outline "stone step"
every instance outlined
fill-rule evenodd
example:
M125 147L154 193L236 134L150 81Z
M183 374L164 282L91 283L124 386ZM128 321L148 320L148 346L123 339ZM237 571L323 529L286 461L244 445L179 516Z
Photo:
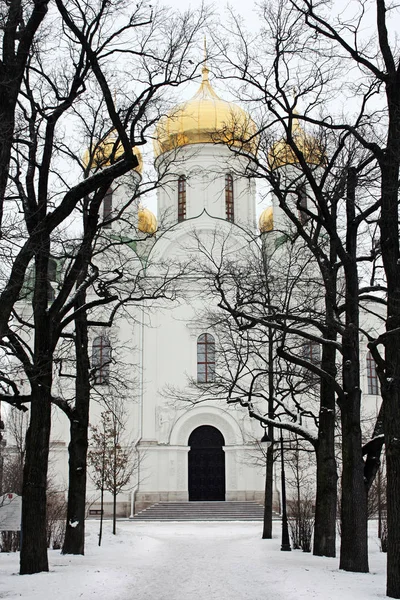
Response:
M137 520L156 521L247 521L253 520L260 521L263 519L263 506L255 502L229 502L207 501L200 501L196 502L159 502L136 514L133 518Z

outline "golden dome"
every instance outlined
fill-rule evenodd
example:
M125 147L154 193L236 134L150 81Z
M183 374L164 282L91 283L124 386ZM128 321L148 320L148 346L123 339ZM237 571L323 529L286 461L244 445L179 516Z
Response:
M298 148L303 154L306 162L311 165L320 166L326 162L326 157L325 153L317 139L311 136L307 136L299 123L297 118L293 119L292 133L294 141ZM268 163L271 169L274 169L291 164L298 164L299 161L294 151L284 138L275 143L271 148L268 154Z
M261 233L264 233L272 231L274 227L273 211L273 207L267 207L261 214L259 218L259 229Z
M232 103L220 99L210 84L208 76L209 70L204 66L202 72L202 82L198 91L192 99L183 104L179 105L166 116L161 118L156 128L154 147L156 158L165 152L190 144L209 143L223 143L240 149L256 156L258 146L257 127L248 114L240 107Z
M114 147L117 137L113 131L103 140L94 147L92 151L92 160L91 165L94 167L105 167L110 166L110 157L114 149ZM143 165L142 156L139 148L135 146L132 149L134 154L138 160L138 166L134 168L140 175L142 173ZM115 151L114 162L120 158L124 153L123 145L120 141ZM85 167L89 162L90 158L90 154L89 150L86 150L83 159Z
M143 233L148 234L154 234L157 230L158 225L156 216L148 209L143 207L139 207L138 214L138 230Z

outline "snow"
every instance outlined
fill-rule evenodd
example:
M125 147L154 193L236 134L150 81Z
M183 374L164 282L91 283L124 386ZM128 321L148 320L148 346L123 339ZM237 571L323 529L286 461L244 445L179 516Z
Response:
M376 523L372 524L370 540L370 574L360 574L338 571L338 559L317 557L298 551L280 552L280 524L274 521L274 536L272 540L260 540L262 523L231 522L227 523L157 523L119 521L116 537L111 534L111 522L105 522L102 545L98 547L98 521L89 521L86 525L86 556L62 556L59 551L49 551L50 573L18 576L18 554L0 554L0 599L5 600L54 600L90 600L190 600L294 600L377 600L385 597L385 571L386 555L380 552L376 533Z
M79 521L71 521L70 519L69 524L69 526L73 528L75 528L79 525Z

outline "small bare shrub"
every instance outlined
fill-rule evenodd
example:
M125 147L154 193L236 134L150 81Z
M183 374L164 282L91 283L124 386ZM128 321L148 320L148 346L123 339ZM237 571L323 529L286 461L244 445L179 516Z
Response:
M293 549L301 549L305 552L311 552L312 536L314 524L314 514L311 500L301 500L300 503L296 503L288 506L288 522Z
M47 496L47 527L46 531L47 539L48 548L61 549L64 538L66 525L66 503L64 495L49 489Z
M20 550L20 532L16 531L2 531L0 538L0 552L16 552Z

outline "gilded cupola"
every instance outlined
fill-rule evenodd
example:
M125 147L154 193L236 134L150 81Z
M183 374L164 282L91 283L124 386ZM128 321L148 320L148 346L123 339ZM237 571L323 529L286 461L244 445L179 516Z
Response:
M272 231L274 227L273 208L271 207L267 207L267 208L263 210L259 218L259 229L260 233L264 233Z
M191 144L198 144L209 143L216 144L220 143L232 146L247 153L256 155L258 143L257 129L255 124L246 111L234 104L223 100L216 94L209 80L209 69L205 65L202 70L202 81L199 89L192 99L176 107L167 115L161 118L156 129L154 147L156 157L166 152Z
M90 153L87 149L82 160L86 166L91 159L91 165L93 168L110 166L110 158L113 152L117 137L114 131L107 136L94 147ZM142 155L138 147L136 146L132 148L134 154L138 160L138 165L134 170L141 174L143 167ZM124 153L123 145L120 141L114 153L114 161L118 160Z
M153 235L157 230L158 225L156 216L148 209L141 206L139 206L138 215L138 230L143 233Z
M297 147L303 154L306 162L310 165L321 166L326 162L326 155L319 141L313 136L307 135L299 123L298 118L293 118L292 132L293 140ZM268 154L268 163L271 169L276 169L288 165L294 165L299 163L298 157L288 143L286 139L281 139L272 146Z

